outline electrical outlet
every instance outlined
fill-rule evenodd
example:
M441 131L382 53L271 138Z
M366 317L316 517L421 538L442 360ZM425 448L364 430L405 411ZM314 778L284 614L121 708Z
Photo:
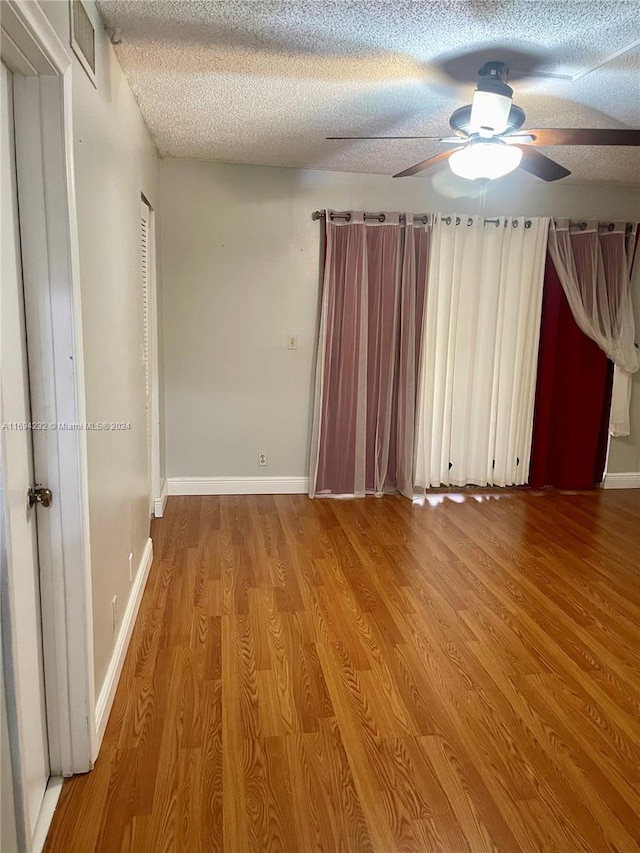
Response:
M288 334L288 350L296 350L298 347L298 336L294 334Z
M115 635L117 624L117 595L114 595L112 601L112 630Z
M259 453L258 456L258 466L261 467L266 467L267 465L267 454L265 453Z
M132 551L129 555L129 579L131 583L133 579L133 554Z

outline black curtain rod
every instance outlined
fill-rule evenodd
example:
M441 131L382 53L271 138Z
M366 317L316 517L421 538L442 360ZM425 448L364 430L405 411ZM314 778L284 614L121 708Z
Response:
M386 217L384 213L364 213L364 221L377 221L381 223L385 222ZM351 212L344 212L338 213L332 212L329 214L331 221L338 219L344 220L348 222L351 220ZM427 224L430 218L431 214L417 214L412 217L414 222L418 221L423 224ZM326 211L322 210L317 210L312 213L312 219L315 220L326 218ZM496 219L485 219L484 224L499 224L500 220ZM406 222L406 216L400 213L399 220L402 224ZM452 221L452 217L448 216L443 219L449 225ZM456 224L460 224L461 219L458 215L456 218ZM473 221L472 217L467 217L469 226ZM529 228L531 224L528 219L525 226Z
M578 221L570 221L569 223L570 227L578 228L579 230L584 231L587 227L588 223L584 221L576 222ZM615 223L611 222L599 222L597 227L605 229L610 232L615 229ZM634 227L632 223L626 223L625 228L625 233L628 234L632 233ZM557 220L553 219L554 224L557 224Z
M373 221L384 222L386 217L384 213L364 213L364 221ZM331 221L340 219L349 222L351 219L351 212L344 212L338 213L332 212L329 214ZM312 212L312 220L325 219L327 214L325 210L317 210ZM429 214L422 214L413 216L414 222L418 221L426 225L430 218ZM583 221L570 221L570 226L585 230L587 227L587 222ZM615 223L599 223L599 227L605 228L609 231L613 231L615 227ZM498 224L500 219L490 219L484 218L484 224ZM629 234L633 231L633 224L626 224L626 233ZM400 214L399 219L401 223L407 222L404 214ZM451 223L451 217L446 217L444 222ZM460 217L456 217L456 224L460 224ZM472 218L469 216L468 223L472 223ZM554 218L554 224L558 223Z
M385 213L365 213L364 216L365 221L373 221L384 222L386 218ZM351 212L336 213L332 212L329 214L331 221L338 219L344 220L348 222L351 220ZM312 212L312 220L325 219L327 214L325 210L317 210ZM419 215L414 215L414 221L419 221L426 225L431 215L427 214L421 214ZM400 214L399 219L402 224L406 221L406 215Z

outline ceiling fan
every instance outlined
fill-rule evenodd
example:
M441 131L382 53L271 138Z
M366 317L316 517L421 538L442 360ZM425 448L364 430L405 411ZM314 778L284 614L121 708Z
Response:
M450 126L454 133L454 137L405 136L327 137L332 140L379 139L433 139L443 143L462 147L437 154L398 173L394 177L410 176L448 160L452 172L469 179L493 179L504 176L519 167L547 182L558 180L571 174L569 170L536 150L533 146L570 145L607 146L640 146L640 129L536 129L519 133L525 121L525 112L512 102L513 90L508 84L509 71L504 62L489 61L480 68L472 104L457 108L450 117Z

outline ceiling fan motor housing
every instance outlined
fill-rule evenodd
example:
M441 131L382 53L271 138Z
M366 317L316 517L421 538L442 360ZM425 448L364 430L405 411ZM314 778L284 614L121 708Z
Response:
M498 61L489 61L482 66L478 72L478 80L493 80L507 84L509 71L505 63Z
M466 105L455 110L451 116L449 124L454 133L459 136L465 138L473 134L471 120L472 105ZM511 103L511 105L506 123L506 129L499 135L508 135L520 129L523 125L525 121L525 114L521 107Z
M476 89L476 91L489 93L502 96L511 99L513 95L513 89L504 81L491 77L479 77Z

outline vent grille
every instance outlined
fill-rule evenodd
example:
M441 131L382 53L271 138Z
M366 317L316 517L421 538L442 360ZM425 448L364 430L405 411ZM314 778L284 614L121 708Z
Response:
M89 74L95 82L96 60L95 30L92 22L81 0L71 0L71 41L74 51Z

